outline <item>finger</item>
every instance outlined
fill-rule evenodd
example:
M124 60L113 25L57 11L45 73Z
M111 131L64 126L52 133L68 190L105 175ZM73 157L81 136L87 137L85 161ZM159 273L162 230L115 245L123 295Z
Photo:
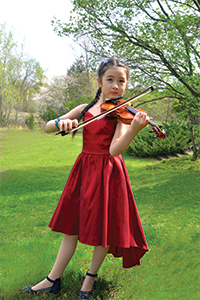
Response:
M75 127L77 127L77 120L75 118L72 122L72 129Z
M59 124L60 131L62 131L63 125L63 121L61 120L60 119Z
M144 113L143 111L142 116L142 117L146 119L147 117L147 113Z
M73 124L76 128L78 125L78 120L76 118L73 122L75 123Z
M142 116L142 113L141 112L137 112L135 117L139 118L139 120Z
M64 125L64 129L66 133L69 131L68 128L68 121L65 121L63 125Z
M68 130L71 131L72 129L72 123L74 122L70 121L68 123Z

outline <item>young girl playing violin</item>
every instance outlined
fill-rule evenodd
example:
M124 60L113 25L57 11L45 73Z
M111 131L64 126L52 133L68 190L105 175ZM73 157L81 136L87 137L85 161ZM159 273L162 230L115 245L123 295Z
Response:
M141 129L147 126L149 119L145 113L139 111L134 118L130 126L124 124L115 118L106 116L83 127L83 148L72 169L58 204L49 225L52 231L62 232L64 236L53 268L47 277L35 286L28 286L22 291L32 293L46 291L53 294L60 290L60 277L73 255L78 241L94 247L92 262L79 292L79 299L89 299L92 295L95 286L94 282L98 271L107 253L123 258L123 267L128 268L140 264L140 259L148 249L144 234L132 192L125 163L121 155L128 147L131 142ZM125 90L129 75L129 68L118 59L110 58L103 61L99 67L97 80L99 88L94 99L89 105L83 104L56 120L49 121L46 126L47 132L54 132L58 130L71 131L73 127L78 125L78 120L86 120L100 113L100 106L107 99L115 99L121 97Z

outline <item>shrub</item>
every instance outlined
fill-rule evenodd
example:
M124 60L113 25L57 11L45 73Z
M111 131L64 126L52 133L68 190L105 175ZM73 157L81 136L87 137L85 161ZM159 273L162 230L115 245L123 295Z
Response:
M190 133L189 129L186 124L182 124L172 121L169 123L163 123L163 127L166 132L166 136L165 139L161 140L157 138L153 138L154 133L152 134L149 133L149 126L138 133L138 134L133 140L127 150L127 154L134 156L144 157L148 157L152 156L156 157L158 156L174 154L179 153L183 153L189 145L190 141Z
M52 120L58 118L58 117L63 115L67 113L68 112L67 108L63 107L65 106L58 108L54 108L49 106L44 109L40 111L39 112L39 117L43 119L45 122L49 122L47 121Z
M33 113L30 113L28 117L26 117L25 122L25 123L29 129L33 129L34 127L34 117Z

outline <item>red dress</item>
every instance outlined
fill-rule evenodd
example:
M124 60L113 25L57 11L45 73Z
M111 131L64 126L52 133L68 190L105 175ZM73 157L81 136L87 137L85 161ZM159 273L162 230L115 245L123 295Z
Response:
M128 268L136 265L140 265L140 259L148 249L144 234L138 213L131 188L126 167L122 156L112 157L109 153L109 148L115 129L117 122L116 118L104 117L85 126L83 130L83 149L81 153L78 157L72 169L58 204L50 222L49 227L54 231L70 235L79 235L79 242L89 245L106 247L110 245L109 252L116 257L123 257L123 267ZM92 117L91 112L86 112L85 116L85 120Z

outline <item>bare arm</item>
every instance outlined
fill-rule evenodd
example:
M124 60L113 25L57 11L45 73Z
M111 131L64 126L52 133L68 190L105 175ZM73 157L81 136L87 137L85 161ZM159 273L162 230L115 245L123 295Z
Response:
M78 121L77 120L79 117L82 111L87 105L88 104L83 104L78 106L66 114L58 118L65 120L60 120L58 123L60 130L65 130L66 132L71 130L73 125L77 126L78 125ZM55 126L55 120L50 120L46 125L46 129L48 133L55 132L59 129Z
M135 115L135 116L130 126L128 125L123 124L120 122L118 122L115 133L112 140L109 151L112 156L117 156L123 153L129 146L131 142L141 129L142 129L147 126L149 119L145 113L140 112Z

